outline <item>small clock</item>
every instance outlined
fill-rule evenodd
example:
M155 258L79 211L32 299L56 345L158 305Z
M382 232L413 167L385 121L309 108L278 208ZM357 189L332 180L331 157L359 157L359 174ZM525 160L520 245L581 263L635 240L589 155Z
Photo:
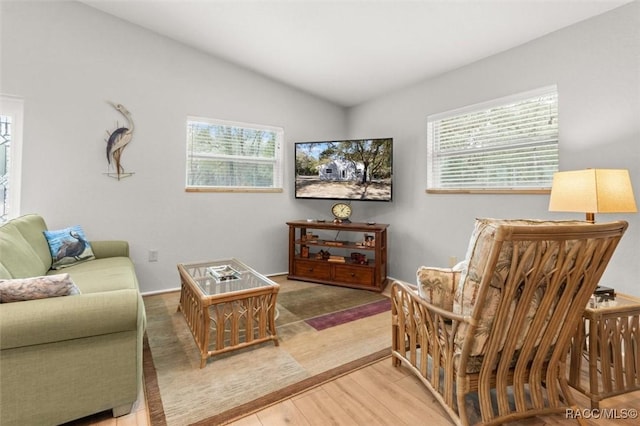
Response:
M335 222L350 222L349 218L352 213L352 209L350 205L346 203L339 202L333 205L331 211L335 218Z

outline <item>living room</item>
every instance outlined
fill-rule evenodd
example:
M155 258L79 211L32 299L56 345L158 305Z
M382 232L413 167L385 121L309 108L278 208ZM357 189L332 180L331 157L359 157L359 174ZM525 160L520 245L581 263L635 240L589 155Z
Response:
M392 203L353 202L352 221L389 223L389 277L413 283L419 265L448 266L452 257L463 260L474 221L478 217L551 219L582 219L582 213L549 212L549 194L426 194L427 177L427 116L554 84L558 86L560 171L593 168L627 169L635 186L636 201L640 184L640 62L640 2L619 2L619 7L516 46L357 104L346 106L306 92L125 21L81 2L4 2L0 4L2 47L0 93L22 98L24 106L19 214L36 213L44 215L51 230L81 224L90 240L128 239L142 293L149 294L175 289L181 286L176 264L188 261L237 257L266 275L288 272L287 220L331 219L331 200L303 200L294 198L293 142L373 137L394 137L394 190ZM186 147L185 125L188 115L284 127L284 179L281 193L185 192ZM630 225L601 281L618 292L640 296L636 281L640 273L640 217L636 214L597 215L596 221L627 220ZM135 132L122 160L131 177L119 180L105 176L105 132L122 119L106 101L124 104L136 122ZM149 261L150 251L157 255L157 261Z
M548 195L426 194L426 117L431 114L545 86L558 84L560 128L560 171L590 168L629 169L633 183L640 181L638 140L638 95L636 2L437 77L347 109L202 53L77 2L3 2L2 92L24 97L25 118L20 213L42 213L52 230L80 223L91 239L128 238L143 293L178 288L176 262L237 256L265 274L287 272L287 220L314 218L331 219L331 201L294 199L292 142L361 137L394 137L394 190L392 203L354 202L353 221L389 223L389 276L412 282L416 267L423 264L448 266L451 255L462 260L475 217L575 219L581 214L548 212ZM285 167L282 193L185 193L185 120L188 115L278 126L285 128ZM136 123L135 137L128 147L124 163L136 175L120 181L105 178L104 135L120 118L105 101L121 103L130 110ZM619 291L637 295L634 279L640 272L635 256L640 250L639 215L627 214L619 216L631 224L603 280ZM148 250L157 250L158 262L148 262Z

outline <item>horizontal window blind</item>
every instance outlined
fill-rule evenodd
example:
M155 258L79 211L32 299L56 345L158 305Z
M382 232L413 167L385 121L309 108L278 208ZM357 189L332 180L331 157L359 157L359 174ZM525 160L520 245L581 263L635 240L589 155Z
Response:
M20 198L22 151L24 112L24 102L21 98L10 96L0 95L0 223L4 223L10 219L20 215Z
M252 190L281 189L283 172L282 153L281 147L284 133L283 128L192 117L187 119L187 172L186 183L187 189L235 189Z
M553 173L558 170L558 98L556 86L552 86L428 117L428 175L427 190L470 190L547 189L551 187Z

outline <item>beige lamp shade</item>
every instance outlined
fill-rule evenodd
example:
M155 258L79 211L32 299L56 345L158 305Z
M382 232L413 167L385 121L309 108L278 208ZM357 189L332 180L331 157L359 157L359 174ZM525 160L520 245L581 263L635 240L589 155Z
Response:
M587 213L587 220L594 222L594 213L614 213L637 212L635 200L628 170L620 169L586 169L574 171L558 172L554 174L549 205L549 211L581 212Z

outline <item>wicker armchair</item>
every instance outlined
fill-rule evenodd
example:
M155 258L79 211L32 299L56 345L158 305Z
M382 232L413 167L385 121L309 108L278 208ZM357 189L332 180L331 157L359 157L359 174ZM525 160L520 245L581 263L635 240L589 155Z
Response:
M547 222L527 220L478 219L463 264L459 270L420 267L417 287L396 281L391 286L392 310L392 359L395 366L405 365L427 386L456 424L500 424L526 417L557 413L576 406L566 380L566 362L569 346L585 307L627 226L623 221L601 224L581 222Z

